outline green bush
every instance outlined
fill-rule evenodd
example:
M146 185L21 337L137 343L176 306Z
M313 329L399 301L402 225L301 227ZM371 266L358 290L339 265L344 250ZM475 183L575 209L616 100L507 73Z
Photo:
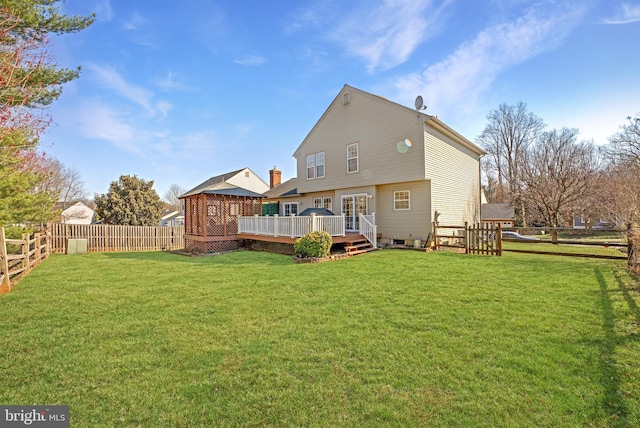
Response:
M322 231L316 231L307 234L296 240L294 247L294 253L303 257L315 257L317 258L329 256L332 243L332 239L329 233Z

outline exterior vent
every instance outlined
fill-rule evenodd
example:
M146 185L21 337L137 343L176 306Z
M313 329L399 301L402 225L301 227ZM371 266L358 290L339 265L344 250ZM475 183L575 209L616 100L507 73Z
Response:
M343 99L343 106L346 106L350 104L350 93L348 92L344 94Z

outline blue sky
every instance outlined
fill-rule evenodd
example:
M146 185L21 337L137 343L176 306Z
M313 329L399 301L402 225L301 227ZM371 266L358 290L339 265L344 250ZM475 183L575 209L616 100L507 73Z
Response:
M353 0L271 1L157 0L150 2L123 0L67 0L62 6L66 14L97 14L97 21L89 28L76 34L53 37L53 52L61 67L82 66L81 78L64 87L62 97L49 109L55 123L42 138L42 149L80 172L89 194L108 192L109 183L128 173L153 181L161 198L172 183L188 189L213 176L248 166L268 182L268 170L277 165L286 180L296 174L293 153L345 83L413 108L417 94L424 98L428 114L435 115L473 142L483 130L488 112L503 103L513 104L522 101L551 128L568 127L580 129L579 138L602 144L625 123L626 117L640 112L640 1L596 0L527 1L517 0Z

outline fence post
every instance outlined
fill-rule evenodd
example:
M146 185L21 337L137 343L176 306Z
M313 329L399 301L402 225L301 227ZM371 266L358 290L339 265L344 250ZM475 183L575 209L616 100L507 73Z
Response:
M30 267L30 257L29 255L30 251L29 234L23 233L22 236L21 252L23 257L21 264L21 266L23 269L21 276L26 276Z
M277 237L278 235L279 230L278 226L278 222L279 214L275 214L273 215L274 219L274 237Z
M40 233L35 233L34 236L34 248L35 254L33 265L34 265L38 264L41 260L41 245L40 247L41 241L41 237Z
M633 270L634 260L634 250L635 252L634 243L634 237L632 232L631 223L628 223L627 228L627 257L628 267Z
M10 291L11 289L9 274L5 236L5 232L3 227L0 227L0 274L3 274L2 281L0 284L0 290Z
M434 249L437 250L438 250L438 242L439 242L437 234L437 224L436 222L432 222L432 226L434 243Z
M498 254L500 256L502 256L502 230L501 225L502 224L498 223L496 235L497 244Z
M464 241L465 249L465 254L469 254L470 252L470 230L468 222L465 221L465 237Z

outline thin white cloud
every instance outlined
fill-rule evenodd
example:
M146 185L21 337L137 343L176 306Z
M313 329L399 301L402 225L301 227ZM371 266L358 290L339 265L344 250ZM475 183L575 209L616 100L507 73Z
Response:
M115 15L111 4L110 0L102 0L95 6L95 10L96 16L99 21L103 21L108 22L112 21Z
M377 69L386 70L404 63L421 43L438 35L444 27L442 14L451 3L451 0L385 0L380 6L371 8L368 2L364 4L364 8L353 11L349 18L340 23L330 34L331 40L344 44L348 53L362 58L366 61L368 70L371 72Z
M78 123L78 127L83 137L91 139L103 140L128 153L138 155L142 155L144 150L138 145L139 141L136 137L136 132L134 128L122 120L116 111L103 104L93 101L88 102L84 102L79 105L73 120Z
M236 58L233 62L241 65L250 66L259 66L265 64L267 61L264 57L252 55L237 59Z
M604 24L627 24L636 22L640 22L640 4L633 5L628 3L623 3L618 7L614 16L603 20Z
M123 28L131 31L142 30L145 26L147 22L147 19L143 17L140 13L136 11L128 20L123 23Z
M146 89L128 82L113 68L108 66L101 66L94 63L88 63L86 68L93 72L102 85L128 100L145 109L148 114L152 116L160 112L165 116L171 108L171 104L162 100L154 101L154 93Z
M329 1L322 1L310 6L306 7L297 11L288 18L284 26L284 33L288 35L294 34L307 28L321 28L333 21L339 6Z
M530 59L559 45L578 24L586 9L568 5L551 8L548 2L542 2L526 10L522 16L512 21L493 26L482 31L472 40L460 46L456 51L443 61L428 68L420 73L415 73L401 77L394 84L399 94L398 98L408 102L418 94L422 94L428 105L435 107L435 111L430 110L430 114L441 114L447 111L459 110L461 105L470 110L479 96L487 91L496 78L507 69Z
M153 82L156 86L162 90L167 91L175 91L173 90L184 92L194 92L196 89L184 83L177 80L172 71L169 71L166 75L160 78L155 79Z

